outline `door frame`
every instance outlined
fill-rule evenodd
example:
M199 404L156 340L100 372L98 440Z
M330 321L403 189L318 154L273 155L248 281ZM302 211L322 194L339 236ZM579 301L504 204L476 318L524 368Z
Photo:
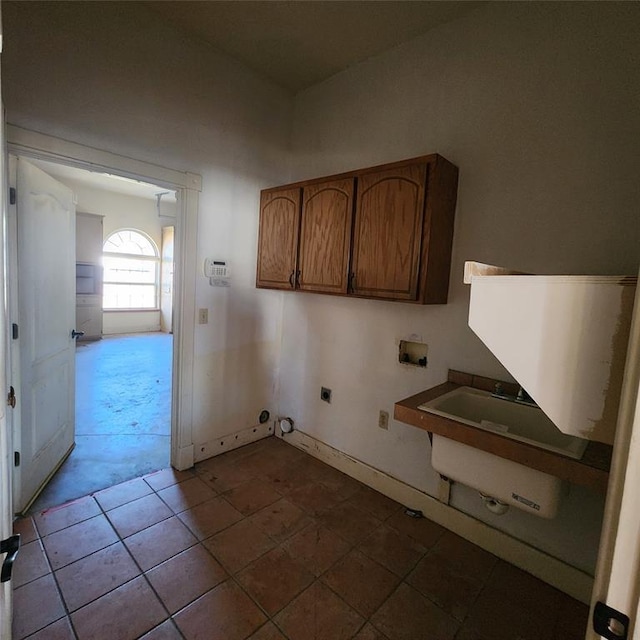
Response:
M201 175L186 171L180 171L123 156L7 124L6 129L7 151L12 155L44 160L91 171L98 171L155 184L160 187L177 191L178 204L175 226L174 282L174 308L171 425L171 465L178 470L189 469L194 463L193 426L193 384L195 321L195 302L197 265L196 253L199 191L203 188ZM17 276L14 272L8 280L9 300L15 296ZM15 433L19 433L19 425L8 426ZM19 474L15 474L15 481L19 483ZM11 316L16 317L13 308ZM14 360L15 354L8 359Z

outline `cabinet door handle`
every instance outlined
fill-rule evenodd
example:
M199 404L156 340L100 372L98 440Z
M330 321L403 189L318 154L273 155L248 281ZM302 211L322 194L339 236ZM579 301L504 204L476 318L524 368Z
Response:
M291 288L295 288L294 275L295 277L295 271L296 270L292 271L289 277L289 283L291 287Z
M356 276L354 272L353 272L349 274L348 283L348 291L352 292L354 291L354 287L355 281Z
M300 280L301 272L299 269L296 274L295 283L296 288L299 288L300 286Z

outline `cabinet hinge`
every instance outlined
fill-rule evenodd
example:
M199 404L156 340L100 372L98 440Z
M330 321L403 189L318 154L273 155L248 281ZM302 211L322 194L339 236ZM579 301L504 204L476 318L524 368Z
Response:
M627 640L630 620L628 616L612 608L601 602L597 602L594 609L593 618L593 628L596 633L608 640Z
M12 205L16 204L16 190L14 187L10 187L9 190L9 203Z
M20 452L16 451L14 453L14 465L15 467L19 467L21 462L21 457Z

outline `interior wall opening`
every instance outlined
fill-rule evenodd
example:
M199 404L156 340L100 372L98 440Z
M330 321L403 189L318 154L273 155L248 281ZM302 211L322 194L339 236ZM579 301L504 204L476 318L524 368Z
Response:
M174 242L178 206L176 192L156 185L41 160L26 160L70 189L75 197L75 246L51 248L57 251L72 251L75 256L75 329L76 334L74 390L75 426L74 447L43 488L28 510L39 511L169 466L171 454L173 364Z

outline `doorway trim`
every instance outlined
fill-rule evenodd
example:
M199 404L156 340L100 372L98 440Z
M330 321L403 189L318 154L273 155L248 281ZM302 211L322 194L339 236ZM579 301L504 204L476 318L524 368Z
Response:
M134 159L33 131L7 123L6 129L7 151L13 155L44 160L91 171L98 171L151 183L177 191L176 239L174 261L174 308L171 422L171 465L178 470L189 469L194 463L193 426L193 380L194 372L195 304L197 264L196 254L199 193L202 189L202 177L196 173L175 170L147 162ZM15 287L15 280L9 283L9 287Z

